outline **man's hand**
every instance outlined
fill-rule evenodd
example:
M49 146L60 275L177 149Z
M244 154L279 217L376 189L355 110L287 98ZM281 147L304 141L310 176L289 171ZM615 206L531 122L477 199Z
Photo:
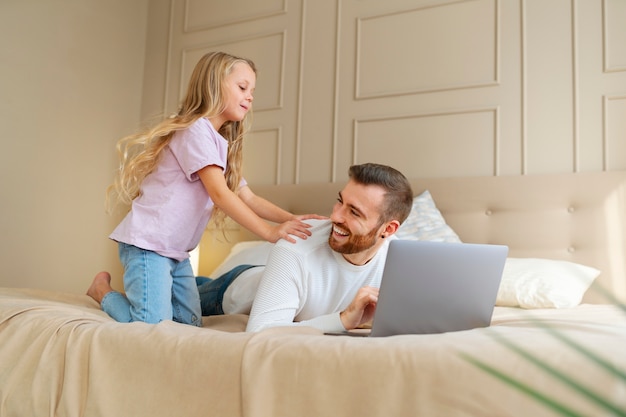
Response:
M378 299L379 289L377 288L365 286L360 289L351 303L345 310L340 313L340 318L346 330L350 330L372 320L374 315Z

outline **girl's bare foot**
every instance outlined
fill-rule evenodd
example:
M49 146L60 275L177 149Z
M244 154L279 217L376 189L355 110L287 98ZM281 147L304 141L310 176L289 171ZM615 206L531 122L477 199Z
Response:
M91 285L88 289L86 294L92 298L100 304L105 295L113 290L110 284L111 280L111 277L109 273L105 271L97 273L94 278Z

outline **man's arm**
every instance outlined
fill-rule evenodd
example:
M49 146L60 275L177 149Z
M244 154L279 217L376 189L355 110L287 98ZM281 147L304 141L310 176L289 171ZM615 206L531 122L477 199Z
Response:
M270 255L253 303L246 331L251 332L257 331L270 327L292 324L299 309L302 289L300 284L302 267L295 256L282 248L274 247Z
M286 326L310 326L325 331L333 331L344 330L339 315L339 311L321 315L305 321L294 322L295 317L299 314L304 304L307 300L308 290L305 286L305 269L298 258L290 251L277 246L273 248L255 298L250 315L246 331L251 332L259 331L269 327Z

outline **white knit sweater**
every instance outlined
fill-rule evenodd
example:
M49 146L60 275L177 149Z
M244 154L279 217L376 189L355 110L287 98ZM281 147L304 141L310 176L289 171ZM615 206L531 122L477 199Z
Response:
M295 244L280 240L272 249L254 300L246 331L258 331L268 327L296 325L312 326L324 331L345 331L338 314L349 305L359 289L364 286L379 287L387 253L389 238L383 245L374 257L364 266L356 266L346 261L341 254L334 251L327 245L332 223L328 220L310 220L312 236L305 240L300 240Z

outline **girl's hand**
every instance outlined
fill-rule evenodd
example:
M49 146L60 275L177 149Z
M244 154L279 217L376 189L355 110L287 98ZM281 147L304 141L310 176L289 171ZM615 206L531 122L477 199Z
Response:
M291 235L297 236L304 240L312 234L308 229L312 226L302 221L303 220L312 219L323 220L329 218L315 214L305 214L303 215L292 215L293 219L285 222L277 226L277 232L279 236L276 240L282 238L292 243L296 243L296 241ZM271 242L275 244L275 241Z
M281 238L291 243L296 243L296 240L291 235L296 236L304 240L311 235L309 228L312 226L302 221L304 220L311 219L323 220L329 218L315 214L305 214L303 215L292 215L291 219L280 224L273 226L270 236L266 239L273 244Z
M267 239L269 242L274 243L282 238L292 243L296 243L296 240L290 235L296 236L304 240L311 235L310 225L302 221L298 217L300 216L294 216L294 219L279 224L272 227L271 234ZM316 217L303 217L306 218L318 218Z

